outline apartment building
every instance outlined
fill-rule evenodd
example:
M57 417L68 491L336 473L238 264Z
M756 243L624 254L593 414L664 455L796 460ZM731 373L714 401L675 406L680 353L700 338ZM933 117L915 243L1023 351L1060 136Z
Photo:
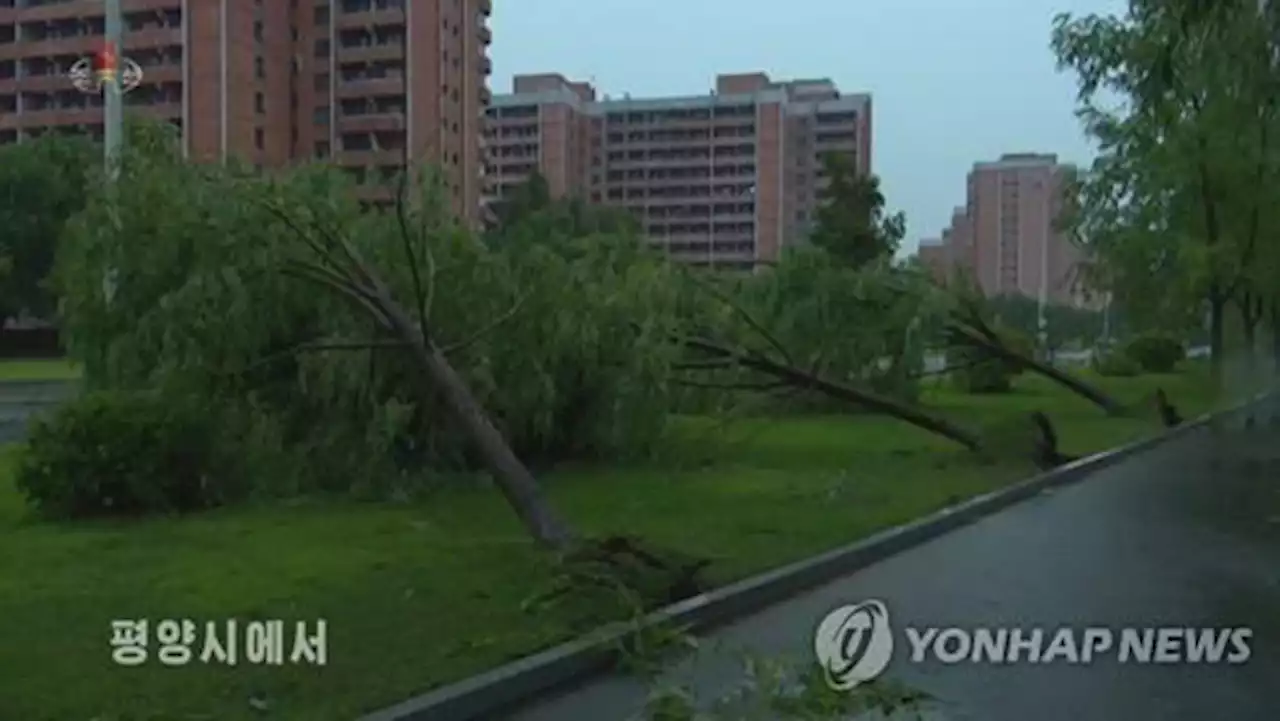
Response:
M144 69L143 82L124 97L130 111L169 121L182 130L183 148L194 160L219 160L234 156L267 168L311 157L329 158L358 177L391 174L407 159L437 163L444 169L458 214L478 218L483 168L481 153L483 109L488 99L491 0L123 0L123 54ZM65 76L73 63L99 49L105 27L102 0L0 0L0 142L15 142L51 130L102 133L101 96L78 93Z
M958 271L963 271L972 278L974 272L972 261L973 250L972 241L972 231L966 208L960 207L954 209L949 226L943 230L940 237L923 239L919 242L918 253L919 259L931 272L935 279L941 282L949 282Z
M1037 298L1043 295L1048 302L1080 305L1083 301L1078 280L1078 267L1083 258L1081 250L1056 227L1066 199L1067 184L1076 167L1059 163L1055 154L1008 153L995 162L977 162L967 177L967 206L956 209L943 241L921 246L921 259L933 266L944 265L948 274L958 267L965 269L987 295L1015 293Z
M829 79L775 82L763 73L720 75L712 92L698 96L651 98L598 98L595 87L554 74L517 76L510 94L495 95L488 111L487 146L489 198L498 201L536 170L546 177L553 194L579 196L592 202L626 208L641 217L649 238L676 260L713 267L748 268L776 259L782 246L803 240L822 189L821 157L828 152L848 154L863 172L871 172L871 103L869 95L843 95Z

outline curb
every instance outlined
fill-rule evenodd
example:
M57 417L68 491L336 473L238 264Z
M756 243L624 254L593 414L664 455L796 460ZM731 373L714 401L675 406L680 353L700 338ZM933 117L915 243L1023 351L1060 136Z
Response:
M1245 402L1216 413L1203 415L1172 430L1087 457L1007 487L968 500L912 522L886 530L852 544L769 571L655 611L640 622L644 627L671 622L693 631L705 630L755 611L919 545L1055 487L1070 484L1139 453L1230 418L1267 398L1271 393L1259 393ZM612 624L588 635L361 717L358 721L477 721L608 668L614 657L613 649L636 628L634 623Z

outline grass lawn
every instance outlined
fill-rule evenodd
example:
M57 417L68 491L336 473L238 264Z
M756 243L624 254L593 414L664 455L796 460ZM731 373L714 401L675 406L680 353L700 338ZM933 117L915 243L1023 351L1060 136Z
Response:
M413 504L305 504L230 510L179 520L59 525L31 522L6 475L0 477L0 718L6 721L172 721L266 719L343 721L564 640L575 633L563 611L523 612L520 603L545 585L548 568L528 544L496 491L455 488ZM701 419L680 419L672 442L703 455L708 463L642 467L564 469L544 478L555 504L585 531L638 533L660 544L715 558L712 576L723 583L848 542L1030 474L1029 467L1015 462L987 465L920 431L875 417L830 417L740 420L724 426ZM110 620L125 618L219 620L230 618L328 619L330 660L326 667L290 666L113 666L109 654ZM1155 422L1104 418L1098 410L1034 377L1023 377L1015 394L978 398L941 388L929 389L926 402L971 425L1025 425L1025 413L1038 407L1051 413L1068 452L1097 451L1155 431ZM1137 401L1162 384L1190 418L1214 403L1203 374L1099 380L1123 398Z
M27 360L0 360L0 383L7 381L73 380L80 378L81 372L78 366L66 360L60 359L49 359Z

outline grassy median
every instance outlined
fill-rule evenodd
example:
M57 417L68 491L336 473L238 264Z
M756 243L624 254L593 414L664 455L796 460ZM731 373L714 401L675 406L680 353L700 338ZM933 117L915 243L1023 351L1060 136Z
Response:
M9 477L12 450L8 450L0 479L0 720L177 721L259 719L343 721L564 640L577 631L558 609L527 613L521 604L547 584L550 570L524 537L495 490L451 485L409 503L359 504L314 501L228 510L179 519L57 525L31 520ZM670 458L641 468L563 468L543 478L556 505L585 532L635 533L657 544L716 559L709 572L716 582L727 582L848 542L1029 475L1033 469L1019 462L982 463L954 446L903 424L870 416L806 416L718 421L684 417L673 424ZM112 665L109 646L111 619L221 619L328 620L328 665L164 667L154 662L133 669ZM979 398L939 386L927 389L925 402L974 427L1019 426L1029 410L1044 409L1054 418L1066 452L1086 454L1159 431L1153 419L1107 419L1095 408L1038 378L1023 375L1014 393ZM1094 380L1123 399L1138 402L1162 385L1189 418L1215 403L1204 373L1192 370L1178 375Z

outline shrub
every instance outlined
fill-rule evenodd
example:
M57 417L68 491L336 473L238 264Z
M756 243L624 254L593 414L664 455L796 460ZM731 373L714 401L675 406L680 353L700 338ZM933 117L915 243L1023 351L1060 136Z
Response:
M1104 355L1094 356L1094 368L1101 375L1111 377L1131 377L1142 373L1142 368L1136 360L1126 353L1118 352L1112 352Z
M18 465L16 484L32 506L46 516L57 518L79 518L190 511L222 505L242 497L248 488L234 455L220 439L216 412L189 399L153 392L93 392L69 401L52 416L34 421Z
M1124 354L1134 360L1141 370L1153 373L1166 373L1172 371L1185 357L1185 349L1178 339L1168 334L1152 332L1133 337L1124 348Z

